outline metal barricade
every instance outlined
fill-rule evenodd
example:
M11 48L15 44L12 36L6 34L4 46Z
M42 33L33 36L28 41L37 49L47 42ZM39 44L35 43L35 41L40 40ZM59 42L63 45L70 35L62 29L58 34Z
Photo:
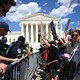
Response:
M31 80L31 78L32 78L36 68L38 66L39 60L38 62L39 56L39 52L37 52L32 54L31 55L29 60L27 56L27 54L25 57L21 58L20 62L19 63L15 62L13 62L10 64L9 64L6 72L4 78L4 80ZM0 78L0 80L1 80L1 79Z

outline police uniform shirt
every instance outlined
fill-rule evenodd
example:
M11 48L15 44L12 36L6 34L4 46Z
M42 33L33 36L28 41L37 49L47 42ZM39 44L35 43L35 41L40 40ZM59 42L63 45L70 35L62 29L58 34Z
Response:
M14 58L21 57L23 53L23 49L20 45L15 42L16 43L11 44L10 46L10 50L8 54L9 59L10 58Z

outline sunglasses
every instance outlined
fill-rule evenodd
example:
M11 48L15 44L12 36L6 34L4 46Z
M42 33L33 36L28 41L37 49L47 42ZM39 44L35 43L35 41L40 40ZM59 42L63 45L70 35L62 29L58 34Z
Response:
M77 34L73 34L72 37L75 37L73 36L77 37L79 35Z

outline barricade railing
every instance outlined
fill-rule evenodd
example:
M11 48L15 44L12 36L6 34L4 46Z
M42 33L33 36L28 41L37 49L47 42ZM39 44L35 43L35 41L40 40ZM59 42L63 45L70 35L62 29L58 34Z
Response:
M37 52L32 54L31 55L29 59L27 56L27 55L21 58L19 63L15 62L12 62L12 63L8 65L7 70L4 76L4 80L31 80L32 77L35 71L35 70L39 63L39 59L38 61L39 57L39 52ZM0 80L2 80L1 78Z

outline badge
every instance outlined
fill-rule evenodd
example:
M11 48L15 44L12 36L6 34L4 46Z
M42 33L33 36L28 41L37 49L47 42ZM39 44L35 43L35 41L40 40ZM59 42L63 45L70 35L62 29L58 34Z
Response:
M21 49L19 47L17 50L18 53L21 53Z

